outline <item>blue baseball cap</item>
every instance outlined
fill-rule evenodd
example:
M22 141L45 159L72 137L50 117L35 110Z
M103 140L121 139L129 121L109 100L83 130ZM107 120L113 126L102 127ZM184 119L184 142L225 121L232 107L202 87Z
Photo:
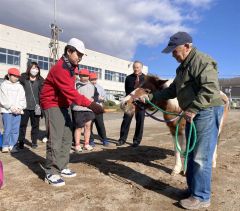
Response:
M182 45L188 43L192 43L192 38L188 33L184 32L178 32L176 33L170 37L169 43L168 44L166 48L162 50L162 53L171 53L177 46Z

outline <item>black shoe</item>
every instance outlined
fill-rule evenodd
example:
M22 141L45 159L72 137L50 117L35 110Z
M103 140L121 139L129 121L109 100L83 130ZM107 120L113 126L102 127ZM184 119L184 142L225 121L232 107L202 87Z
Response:
M18 145L18 149L24 149L24 144L23 143L19 143Z
M35 149L39 146L37 144L32 144L32 149Z
M139 146L139 143L133 143L132 146L133 147L135 148Z
M121 146L125 144L125 141L121 140L120 141L119 140L117 144L116 142L116 146Z

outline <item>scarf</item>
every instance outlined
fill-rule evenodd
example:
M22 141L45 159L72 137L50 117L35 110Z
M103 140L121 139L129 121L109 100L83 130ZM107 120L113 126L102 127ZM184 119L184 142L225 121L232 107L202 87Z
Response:
M71 76L74 76L74 71L77 66L74 65L70 63L69 59L64 55L62 57L70 72Z

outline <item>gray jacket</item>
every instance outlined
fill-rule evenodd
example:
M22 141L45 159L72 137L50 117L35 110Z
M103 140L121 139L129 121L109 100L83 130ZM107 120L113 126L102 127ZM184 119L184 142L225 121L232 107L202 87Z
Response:
M78 92L86 97L86 98L91 99L92 99L94 95L94 91L95 89L93 85L89 82L85 83L78 80L77 80L75 85L77 90L78 90ZM77 104L73 104L72 106L72 110L77 111L92 111L92 110L86 107L75 105Z

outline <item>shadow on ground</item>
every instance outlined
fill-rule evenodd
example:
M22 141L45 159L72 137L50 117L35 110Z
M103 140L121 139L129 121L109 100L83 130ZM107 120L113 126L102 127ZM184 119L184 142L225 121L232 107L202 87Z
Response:
M172 187L168 184L152 178L145 174L143 174L119 162L121 161L126 162L141 163L147 166L155 168L170 174L172 170L165 166L157 164L150 162L156 160L162 160L166 159L167 155L173 155L173 152L171 150L160 148L148 146L140 146L136 148L130 146L126 147L119 147L116 149L108 149L106 148L101 151L88 153L78 154L73 153L70 157L70 163L84 163L94 167L104 174L109 176L114 179L121 180L126 183L126 181L131 181L139 186L156 192L166 196L175 200L179 199L181 194L181 190L177 188Z
M168 184L159 180L157 180L147 175L137 171L120 162L125 162L140 163L150 167L155 168L164 172L170 174L171 169L167 167L157 163L157 164L151 161L158 160L162 160L166 159L167 155L173 155L173 152L171 150L149 146L141 146L134 148L128 145L124 147L120 147L113 149L105 148L101 151L95 151L87 153L78 154L72 153L70 156L70 163L84 163L91 166L95 168L106 175L116 180L121 180L125 183L129 183L129 181L138 186L158 193L166 196L175 200L179 199L181 195L181 190L171 186ZM12 154L12 156L19 160L19 161L25 165L35 173L39 178L43 180L45 175L43 168L40 166L44 166L45 158L41 157L33 150L26 147L20 153ZM117 143L115 139L108 140L113 143ZM26 145L30 146L30 142L26 140Z
M19 153L15 153L11 154L12 156L13 157L20 161L20 162L28 167L34 173L41 179L44 180L45 174L45 173L42 167L40 166L43 166L46 159L37 154L34 150L30 148L31 144L32 143L27 140L25 140L25 145L24 149L21 149Z

